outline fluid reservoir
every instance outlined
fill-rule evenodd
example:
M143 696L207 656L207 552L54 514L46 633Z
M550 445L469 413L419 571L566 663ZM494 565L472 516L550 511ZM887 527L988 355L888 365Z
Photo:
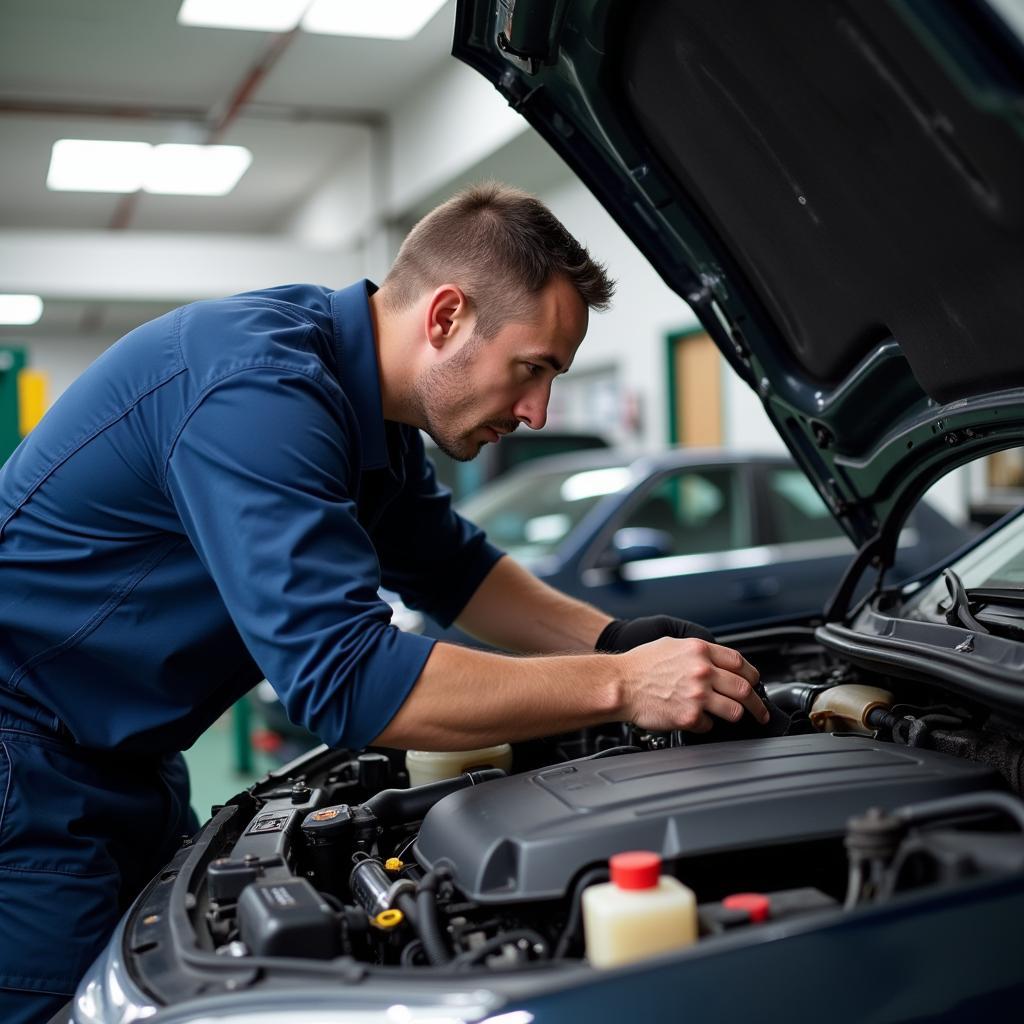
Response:
M598 968L614 967L694 943L697 937L697 906L694 892L675 878L661 874L662 860L656 853L644 851L616 854L609 861L611 881L586 888L582 895L583 922L587 957L591 965Z
M512 761L512 752L510 744L504 744L464 751L440 752L409 750L406 756L406 765L409 775L409 786L416 786L455 777L470 769L482 767L494 767L510 772Z

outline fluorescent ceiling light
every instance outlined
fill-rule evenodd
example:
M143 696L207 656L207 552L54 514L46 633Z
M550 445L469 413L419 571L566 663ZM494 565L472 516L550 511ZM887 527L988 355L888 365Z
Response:
M300 23L304 30L315 33L394 39L414 38L445 4L446 0L356 0L313 0Z
M152 147L149 143L68 139L61 139L54 143L46 184L49 189L58 190L126 193L135 192L140 188Z
M143 191L160 194L223 196L233 189L252 162L252 154L246 147L221 145L161 144L153 147L150 160L142 185Z
M13 325L32 325L39 321L43 311L43 302L39 296L26 294L0 294L0 324Z
M309 0L184 0L178 14L177 20L181 25L283 32L290 31L296 27L304 11L309 6Z
M129 193L141 190L157 194L223 196L231 191L252 162L252 152L241 146L212 146L134 142L62 139L54 143L47 182L51 190Z

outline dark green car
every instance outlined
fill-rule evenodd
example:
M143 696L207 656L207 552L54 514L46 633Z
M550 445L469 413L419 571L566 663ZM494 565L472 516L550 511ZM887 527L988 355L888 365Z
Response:
M626 723L518 746L509 777L488 769L410 790L396 752L316 750L228 802L143 894L78 992L74 1019L85 1022L447 1022L620 1024L623 1020L900 1022L1019 1020L1024 1002L1024 801L1024 516L996 527L966 554L906 587L886 585L907 517L928 486L957 465L1024 443L1024 54L1019 9L1007 0L773 0L465 0L459 5L454 53L482 73L563 157L699 318L736 373L756 392L792 455L855 549L839 587L811 622L723 636L758 666L773 698L791 716L787 735L695 744L688 735L643 733ZM579 902L614 852L649 848L697 895L700 929L695 945L623 968L594 970L581 940ZM368 906L397 910L415 893L415 913L369 920Z

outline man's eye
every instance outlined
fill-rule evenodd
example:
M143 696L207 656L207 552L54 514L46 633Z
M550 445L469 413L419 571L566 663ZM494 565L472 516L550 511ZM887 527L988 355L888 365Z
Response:
M535 377L541 374L543 369L539 364L529 363L525 363L530 376Z

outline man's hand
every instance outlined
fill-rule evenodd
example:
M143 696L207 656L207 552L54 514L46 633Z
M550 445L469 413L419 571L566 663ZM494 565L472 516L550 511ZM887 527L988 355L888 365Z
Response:
M690 638L695 637L712 643L716 641L714 634L704 626L690 621L667 615L658 615L631 619L614 620L606 625L595 643L595 650L607 653L623 653L662 637Z
M731 723L739 721L747 709L762 725L769 721L769 711L754 688L759 678L758 672L737 651L697 638L682 639L663 637L620 656L626 664L626 707L628 719L641 728L662 731L677 729L694 732L708 732L713 726L711 715Z

